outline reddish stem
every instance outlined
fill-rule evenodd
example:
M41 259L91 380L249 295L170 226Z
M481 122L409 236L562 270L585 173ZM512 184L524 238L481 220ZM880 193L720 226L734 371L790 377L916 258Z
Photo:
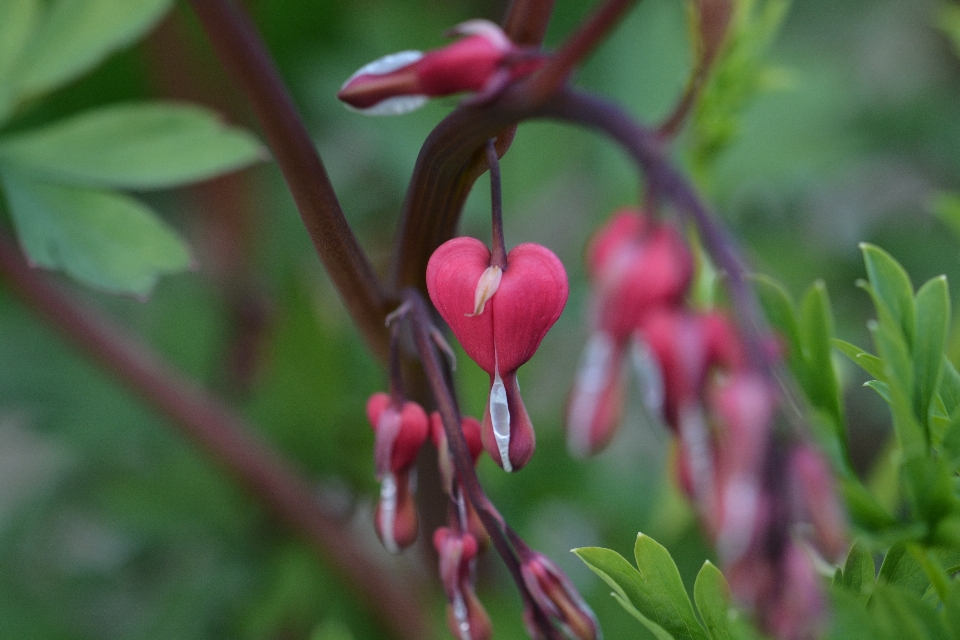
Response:
M371 559L363 548L355 542L355 535L336 519L326 514L317 504L312 484L255 435L255 431L230 409L175 371L149 349L107 318L80 305L26 264L17 248L7 238L0 238L0 281L59 333L171 421L281 520L313 544L321 556L390 632L394 637L411 640L434 637L431 625L420 614L423 599L408 579L402 586L392 583L388 570Z
M507 267L507 263L503 224L501 177L499 161L494 139L489 139L486 146L486 155L490 176L492 220L491 224L492 238L491 265L497 266L504 271Z
M383 321L391 302L346 220L322 162L295 106L249 17L231 0L191 0L191 4L223 64L241 87L252 105L268 143L294 198L303 222L324 265L353 319L372 351L382 360L386 359L389 339Z

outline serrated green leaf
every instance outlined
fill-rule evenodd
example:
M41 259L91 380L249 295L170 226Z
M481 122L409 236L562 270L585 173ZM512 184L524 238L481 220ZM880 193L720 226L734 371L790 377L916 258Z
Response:
M57 0L52 3L36 33L28 45L17 71L18 93L24 98L44 93L71 80L95 66L112 52L134 42L161 18L172 5L172 0Z
M697 576L694 588L694 599L699 613L712 640L733 640L734 636L731 631L729 614L730 602L730 591L726 580L720 571L710 562L706 561Z
M929 416L931 404L940 384L946 342L950 319L950 303L946 277L940 276L930 280L919 289L915 299L916 312L915 329L916 333L912 349L912 355L914 366L914 411L919 421L926 422Z
M877 379L881 379L885 377L885 373L882 360L851 343L838 339L834 338L832 342L840 351L870 375Z
M248 165L265 155L257 140L242 130L225 126L216 114L197 106L169 103L140 103L102 107L39 129L0 140L0 162L8 163L55 181L92 186L137 189L171 187L204 179Z
M3 171L0 175L21 244L31 261L44 268L61 269L82 282L110 292L147 295L161 275L182 271L189 266L190 256L185 244L172 229L160 220L146 207L132 198L111 192L46 183L12 171Z
M800 313L800 327L808 373L807 392L814 405L823 411L833 419L837 432L836 436L842 450L846 451L846 442L845 421L840 396L839 384L833 366L831 355L831 340L833 336L833 321L830 304L825 285L822 281L818 281L809 288L802 301Z
M614 590L614 598L632 615L654 634L658 640L674 640L674 636L657 623L639 610L638 605L649 611L653 608L648 605L653 598L636 568L616 552L601 547L587 547L572 550L585 564Z
M24 49L36 26L40 13L40 0L4 0L0 5L0 123L6 120L13 108L14 98L15 69Z
M862 599L866 601L875 583L876 568L872 557L860 541L856 541L851 548L846 560L843 570L841 584Z
M887 253L878 247L863 242L860 246L871 287L881 305L885 307L900 329L908 346L912 344L914 333L914 321L915 317L913 289L908 275L901 265Z
M694 611L675 564L667 549L648 536L641 533L637 538L634 551L639 572L654 597L649 600L652 616L638 606L641 612L655 620L679 640L686 639L706 639L706 634L696 618Z

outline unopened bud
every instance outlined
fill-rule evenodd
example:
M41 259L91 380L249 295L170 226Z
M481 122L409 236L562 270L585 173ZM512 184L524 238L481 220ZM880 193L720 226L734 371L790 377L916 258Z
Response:
M409 471L397 474L388 473L382 478L380 495L375 513L375 527L378 537L389 552L396 553L412 544L416 539L418 531L418 522L413 493L410 486Z
M545 615L561 627L566 634L578 640L596 640L602 637L598 623L592 611L563 572L551 560L539 553L535 554L521 565L521 573L526 586L535 603Z

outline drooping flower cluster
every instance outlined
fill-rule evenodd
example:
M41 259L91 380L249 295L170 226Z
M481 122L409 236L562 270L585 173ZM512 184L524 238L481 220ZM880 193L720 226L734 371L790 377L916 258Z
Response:
M557 257L543 246L529 243L518 245L507 254L505 269L491 264L491 251L481 242L467 236L447 241L435 251L428 264L426 279L430 298L469 356L490 376L491 388L482 423L482 441L487 453L506 471L518 470L531 459L535 445L535 436L531 422L521 398L516 376L517 369L532 357L548 330L560 316L568 296L568 284L565 270Z
M752 362L735 326L722 312L698 312L684 303L694 270L691 256L678 232L636 209L619 210L591 242L587 254L588 271L596 288L592 333L572 389L567 414L568 445L578 457L596 452L610 440L620 420L625 359L632 357L643 380L645 404L667 424L676 440L674 469L680 486L695 505L709 537L714 541L738 598L755 608L764 627L781 638L804 639L813 632L823 605L815 569L792 531L799 522L813 523L812 544L831 559L843 550L844 524L827 465L817 451L790 438L775 436L774 426L780 409L780 390Z

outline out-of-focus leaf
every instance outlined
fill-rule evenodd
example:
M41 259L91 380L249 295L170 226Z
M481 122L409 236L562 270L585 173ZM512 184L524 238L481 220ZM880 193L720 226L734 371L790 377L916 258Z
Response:
M201 180L248 165L262 157L264 153L258 141L244 131L224 125L217 115L201 107L168 103L141 103L103 107L39 129L0 140L0 161L13 164L53 180L84 185L138 189L170 187Z
M14 71L26 44L33 32L40 14L40 5L38 0L4 0L0 5L0 124L7 118L14 104L14 86L15 82Z
M189 251L177 234L144 205L127 196L105 191L47 183L18 172L6 170L0 174L21 244L31 261L42 267L62 270L84 283L112 292L148 295L161 275L183 271L190 265Z
M858 347L848 342L838 339L834 339L833 344L843 353L848 356L851 360L874 378L881 379L885 377L882 360Z
M674 636L656 621L659 617L649 618L639 609L643 608L648 612L657 613L652 603L656 601L657 594L653 593L635 568L625 559L615 551L598 547L587 547L572 550L576 555L595 573L614 590L613 596L627 611L647 627L658 640L673 640Z
M832 640L879 640L886 637L881 630L877 629L874 620L868 612L862 599L856 596L846 589L839 587L836 578L830 593L832 606L831 625L829 632L826 637ZM838 574L842 573L838 568Z
M941 614L946 627L949 631L953 640L960 640L960 581L954 581L947 599L943 603L943 608Z
M112 52L134 42L163 16L172 4L172 0L56 0L50 6L35 35L28 44L17 70L18 94L23 98L43 93L69 81L95 66Z
M893 585L878 585L870 601L868 609L875 618L878 628L894 631L894 637L903 640L939 640L945 637L946 632L936 610L922 602L919 597L908 591Z
M938 392L940 398L943 404L945 413L949 417L954 416L960 406L960 374L948 359L943 359L943 366L942 377Z
M712 563L706 561L697 576L694 588L694 597L697 609L712 640L733 640L734 636L731 632L729 612L730 604L730 592L728 584L721 572Z
M873 558L860 541L856 541L851 548L845 563L840 584L848 589L865 601L868 597L874 585L876 570Z
M932 212L943 222L960 238L960 194L950 193L943 192L936 195L932 202ZM956 7L952 5L942 5L946 8L947 6L952 16L956 19L954 23L957 27L956 34L960 37L960 7Z
M931 403L939 387L949 324L950 303L946 277L942 276L930 280L919 289L916 296L916 333L912 348L912 354L914 365L914 409L918 419L924 422L928 420Z
M840 478L840 485L846 505L854 522L865 529L879 531L896 525L897 521L870 493L856 478Z
M862 242L860 246L863 255L869 280L877 299L888 311L901 330L908 347L912 344L914 335L914 323L915 315L913 289L908 275L901 265L887 253L878 247Z
M815 406L829 415L835 423L836 436L841 445L841 449L845 450L846 438L844 414L840 398L839 385L831 358L831 340L833 336L833 319L825 284L819 280L809 288L802 301L800 313L800 328L808 373L808 387L807 392Z
M635 545L635 557L641 578L646 584L651 597L648 605L650 614L640 609L678 639L704 639L708 638L696 617L676 566L668 551L664 547L648 536L639 533Z
M891 404L890 388L887 383L876 380L866 381L863 386L873 389L887 404Z
M923 595L930 583L923 571L921 566L909 551L909 546L907 542L897 542L889 548L881 565L877 583L884 582L895 585L919 597Z
M788 340L792 359L802 353L800 333L796 318L796 310L790 295L782 285L768 276L760 274L752 276L757 295L768 321L772 327Z

